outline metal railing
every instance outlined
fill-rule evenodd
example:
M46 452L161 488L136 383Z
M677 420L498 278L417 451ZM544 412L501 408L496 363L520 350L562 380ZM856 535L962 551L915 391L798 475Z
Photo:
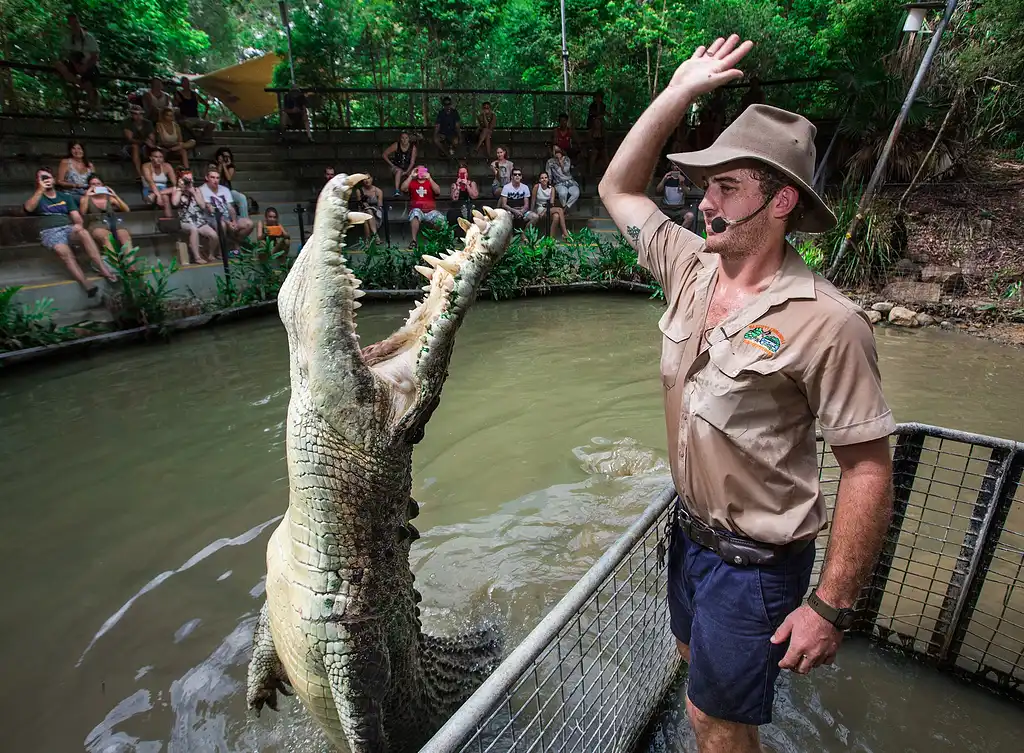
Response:
M1021 484L1024 443L912 423L899 425L894 433L894 514L876 569L857 601L857 620L852 631L977 683L1024 701L1024 489ZM667 488L566 595L424 747L420 753L572 751L632 752L679 666L667 614L664 532L674 491ZM831 518L839 483L839 467L827 446L818 439L819 480ZM816 583L827 548L828 529L820 535L811 586Z
M140 77L102 74L98 75L99 112L86 116L82 110L86 96L76 87L66 82L52 66L0 60L0 114L7 116L38 117L51 119L64 118L98 119L107 118L121 119L126 116L129 96L150 87L150 79ZM168 92L173 95L176 82L167 81Z
M585 129L587 111L594 93L586 91L474 89L388 88L376 89L333 87L300 87L306 97L313 130L403 128L432 129L443 97L451 96L454 109L459 110L462 130L477 131L476 116L485 101L490 103L497 116L497 129L520 128L555 128L559 114L565 112L570 115L570 121L577 130ZM278 96L278 111L283 111L283 99L290 89L269 87L265 90Z

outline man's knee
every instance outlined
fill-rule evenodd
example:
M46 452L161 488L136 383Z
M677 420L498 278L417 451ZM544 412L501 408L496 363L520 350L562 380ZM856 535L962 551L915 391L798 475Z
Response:
M683 660L688 663L690 662L690 650L689 645L684 643L676 638L677 651Z
M697 707L687 695L686 704L688 716L696 737L700 753L761 753L758 730L756 726L727 721L710 716Z

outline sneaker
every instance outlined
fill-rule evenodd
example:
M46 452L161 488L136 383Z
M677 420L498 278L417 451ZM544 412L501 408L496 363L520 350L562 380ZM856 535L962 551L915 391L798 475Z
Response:
M393 194L393 197L400 197L402 196L402 192L399 190L395 190Z

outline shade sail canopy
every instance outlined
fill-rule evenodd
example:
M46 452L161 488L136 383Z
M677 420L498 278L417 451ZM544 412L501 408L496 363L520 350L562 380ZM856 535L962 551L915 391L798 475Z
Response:
M242 120L255 120L277 111L277 95L263 90L271 84L274 68L282 59L276 53L268 53L260 57L253 58L242 63L191 78L193 83L220 100Z

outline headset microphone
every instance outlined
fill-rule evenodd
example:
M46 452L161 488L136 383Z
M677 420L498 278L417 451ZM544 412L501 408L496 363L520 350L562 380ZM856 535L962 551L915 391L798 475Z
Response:
M737 220L729 220L723 217L715 217L710 224L713 232L717 234L723 233L731 226L745 223L757 215L765 209L775 196L769 196L761 206L754 212L744 217Z

